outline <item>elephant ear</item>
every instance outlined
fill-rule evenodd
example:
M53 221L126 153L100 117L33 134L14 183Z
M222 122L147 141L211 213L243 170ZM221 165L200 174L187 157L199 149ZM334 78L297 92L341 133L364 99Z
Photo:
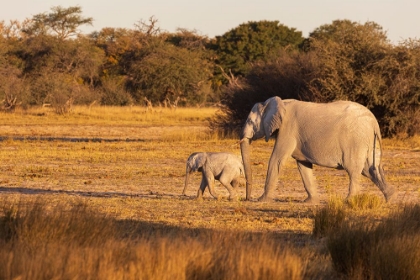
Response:
M189 165L192 171L196 172L199 169L203 167L206 161L207 157L206 153L195 153L197 154L193 154L192 157L190 157Z
M275 131L279 129L284 117L286 110L284 103L279 97L275 96L266 100L264 104L264 109L262 119L265 136L267 142L271 136Z

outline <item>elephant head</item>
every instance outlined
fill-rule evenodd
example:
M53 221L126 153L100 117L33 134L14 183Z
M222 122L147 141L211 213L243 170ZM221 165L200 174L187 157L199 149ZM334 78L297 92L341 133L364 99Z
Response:
M201 171L203 167L207 160L207 156L206 153L192 153L187 160L186 165L186 172L185 185L183 191L183 195L185 195L189 180L189 174L193 172Z
M252 176L249 146L252 140L256 140L265 137L266 142L277 130L280 129L286 110L284 103L279 97L272 97L264 102L255 104L250 112L243 128L240 143L242 157L245 171L246 183L246 200L251 200L252 182Z

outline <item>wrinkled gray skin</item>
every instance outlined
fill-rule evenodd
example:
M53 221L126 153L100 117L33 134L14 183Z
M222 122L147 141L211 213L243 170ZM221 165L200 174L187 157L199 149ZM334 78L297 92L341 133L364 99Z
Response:
M339 101L331 103L318 103L304 102L291 99L282 100L278 97L273 97L262 103L258 103L254 105L243 128L241 143L241 149L247 182L246 187L246 199L251 200L252 178L249 148L251 141L265 137L266 142L271 136L275 137L275 144L269 162L263 195L258 200L263 201L271 201L272 191L276 185L280 170L287 158L291 157L295 159L308 197L304 202L319 203L319 198L316 181L313 175L313 164L326 167L346 170L350 179L348 198L358 193L361 175L368 177L382 192L388 201L394 193L394 189L386 184L381 163L381 135L377 121L372 113L365 107L357 103L346 101Z
M189 175L193 172L202 172L202 179L197 195L197 199L201 199L206 188L208 185L210 194L217 199L218 197L215 192L214 187L214 179L219 180L221 184L225 186L229 193L229 199L234 199L237 197L235 189L240 184L240 176L244 174L243 164L242 163L240 157L229 153L212 153L198 152L190 155L186 164L186 171L185 186L182 194L185 195L189 180Z

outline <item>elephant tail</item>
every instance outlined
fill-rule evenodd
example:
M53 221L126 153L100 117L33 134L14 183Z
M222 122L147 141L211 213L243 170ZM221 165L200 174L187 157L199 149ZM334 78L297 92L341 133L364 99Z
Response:
M382 152L382 143L380 134L375 131L373 142L373 159L372 164L369 168L369 172L371 179L379 188L383 193L387 201L389 201L395 191L393 187L389 186L386 182L384 174L383 166L381 162Z

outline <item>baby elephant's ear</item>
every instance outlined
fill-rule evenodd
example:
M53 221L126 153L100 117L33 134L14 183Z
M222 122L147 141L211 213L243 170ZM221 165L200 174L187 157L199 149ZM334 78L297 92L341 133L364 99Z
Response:
M202 168L204 165L207 159L207 154L205 153L197 153L191 158L190 167L191 165L191 170L195 172L196 171L200 168Z
M284 103L279 97L276 96L266 100L264 104L264 110L262 118L264 132L266 141L268 141L271 136L276 130L280 129L286 110Z

